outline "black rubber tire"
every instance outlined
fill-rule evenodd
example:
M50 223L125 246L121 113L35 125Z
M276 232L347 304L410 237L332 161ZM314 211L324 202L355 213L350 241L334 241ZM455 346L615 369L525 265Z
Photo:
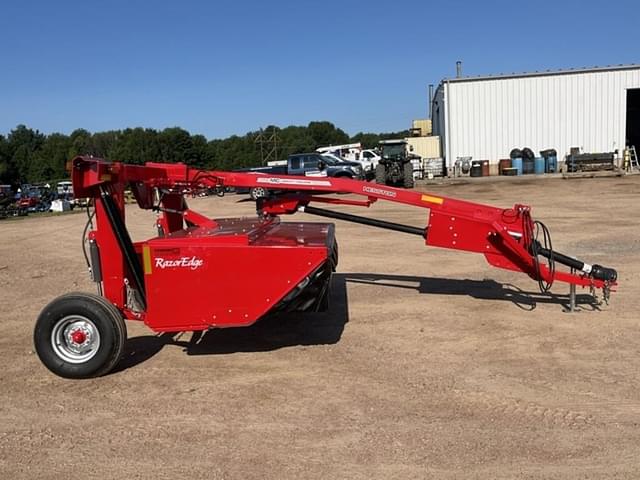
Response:
M522 158L525 159L533 159L535 156L534 152L529 148L525 148L527 147L523 148L521 152L522 154Z
M339 260L339 248L337 239L334 239L334 244L331 252L332 272L336 271Z
M66 294L56 298L44 308L38 317L34 331L34 344L37 355L45 366L52 372L61 377L74 379L98 377L107 373L117 364L121 357L127 335L125 322L121 314L115 306L101 296L80 292ZM61 357L54 349L52 343L53 330L58 322L64 318L73 315L80 315L93 322L100 336L100 343L95 354L85 362L79 363L72 363Z
M403 167L404 172L403 179L403 184L404 188L413 188L414 186L413 171L413 165L410 161L405 163Z
M249 194L250 198L255 201L259 199L260 198L264 198L268 196L268 191L263 187L254 187L250 189Z
M375 183L385 185L386 183L386 170L384 165L379 163L377 164L375 171Z
M334 239L334 242L328 257L327 261L329 264L330 274L335 273L338 263L339 258L338 247L338 243L336 239ZM329 278L329 283L326 287L326 290L322 292L322 296L317 306L317 312L326 312L329 308L329 301L331 286L331 278Z
M510 153L510 157L511 159L518 158L522 158L522 150L521 150L517 148L513 148Z

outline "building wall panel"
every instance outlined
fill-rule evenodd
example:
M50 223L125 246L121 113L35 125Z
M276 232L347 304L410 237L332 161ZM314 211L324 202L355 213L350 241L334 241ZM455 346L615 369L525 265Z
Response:
M413 153L422 157L423 158L441 158L440 139L438 136L429 136L427 137L412 137L406 138L408 144L413 147Z
M493 162L507 157L512 148L529 147L537 153L542 149L555 148L563 158L574 145L588 152L604 152L623 149L625 145L626 111L626 89L640 87L640 67L635 69L593 71L539 76L532 75L520 77L443 82L438 88L434 100L434 134L442 137L443 155L447 156L447 164L451 166L457 157L471 156L475 159L488 159Z

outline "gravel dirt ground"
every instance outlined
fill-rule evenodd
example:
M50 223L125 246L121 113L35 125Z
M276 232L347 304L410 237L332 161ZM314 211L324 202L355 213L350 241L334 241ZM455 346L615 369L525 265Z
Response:
M142 325L129 323L125 356L113 373L98 379L79 381L58 379L44 368L33 351L32 330L40 309L56 296L69 291L95 291L85 271L79 243L86 216L78 214L0 222L0 479L151 478L265 479L551 478L555 479L640 478L640 303L638 292L640 277L640 176L576 180L542 179L490 180L429 188L436 193L506 207L518 202L531 204L534 217L549 225L556 250L619 269L619 286L610 304L599 309L585 304L579 313L563 313L568 286L554 285L554 295L540 295L536 283L523 275L491 268L482 256L426 247L417 237L336 221L341 261L332 283L332 307L323 314L278 316L249 328L212 331L193 343L190 334L156 336ZM252 215L254 205L231 195L191 200L192 207L214 217ZM367 215L423 227L427 211L379 201ZM134 239L152 235L153 214L129 207L128 222ZM318 218L300 214L295 219L313 221ZM357 214L363 209L339 207Z

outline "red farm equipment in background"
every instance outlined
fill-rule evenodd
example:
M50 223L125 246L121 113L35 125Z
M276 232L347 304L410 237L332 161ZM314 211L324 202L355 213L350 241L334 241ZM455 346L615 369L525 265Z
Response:
M525 273L538 282L544 291L555 281L603 290L605 301L618 276L615 270L585 263L552 250L546 226L532 220L529 206L519 205L504 209L413 191L339 178L283 176L196 170L182 164L148 163L142 166L111 163L97 158L76 157L71 164L75 196L93 198L94 209L85 231L87 248L85 254L99 294L74 293L60 296L44 308L37 321L34 333L35 348L42 362L55 374L70 378L95 377L109 372L119 360L127 334L124 319L142 321L155 332L198 331L216 328L247 326L273 312L326 310L331 275L338 263L338 249L332 223L282 222L279 216L301 212L417 235L428 245L480 253L494 266ZM260 187L279 193L257 200L257 217L210 219L188 208L185 195L212 188L222 195L227 187L249 188ZM369 206L380 199L428 209L426 227L401 225L314 206L310 204ZM159 212L156 237L133 243L125 226L124 188L130 187L140 208ZM348 193L366 197L360 200L328 193ZM537 241L537 231L542 231L544 242ZM556 270L558 264L568 267L569 271Z

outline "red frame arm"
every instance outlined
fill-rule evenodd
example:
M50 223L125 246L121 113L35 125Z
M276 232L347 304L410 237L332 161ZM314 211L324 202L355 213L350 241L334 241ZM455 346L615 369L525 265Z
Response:
M363 206L367 207L379 199L429 209L425 239L426 245L482 253L491 265L528 274L532 278L548 282L556 280L578 285L600 288L609 288L616 284L592 278L582 273L552 272L543 264L537 264L530 252L532 239L529 234L533 229L529 206L519 204L504 209L443 196L341 178L289 176L234 172L196 170L183 164L147 163L143 166L112 163L89 157L78 157L72 161L75 196L96 197L101 185L117 185L120 192L126 184L131 184L140 208L154 208L152 193L158 189L163 190L162 207L166 210L159 223L166 233L183 228L183 219L198 225L215 225L213 221L188 209L182 195L213 187L223 192L225 187L248 188L259 187L288 193L263 200L258 205L263 215L293 214L312 202ZM329 193L347 193L368 197L364 201L320 196Z

